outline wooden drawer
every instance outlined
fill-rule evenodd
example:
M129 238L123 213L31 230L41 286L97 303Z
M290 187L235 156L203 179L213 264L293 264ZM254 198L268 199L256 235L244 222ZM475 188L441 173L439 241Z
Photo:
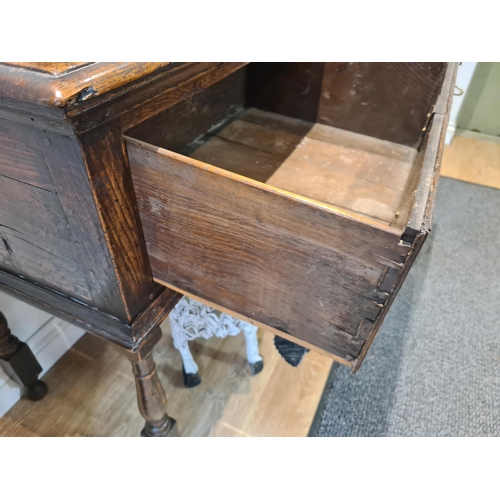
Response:
M432 63L378 64L373 63L277 64L251 64L199 94L128 132L125 139L153 276L160 283L228 311L298 343L330 355L341 362L357 369L428 232L456 68L454 64Z

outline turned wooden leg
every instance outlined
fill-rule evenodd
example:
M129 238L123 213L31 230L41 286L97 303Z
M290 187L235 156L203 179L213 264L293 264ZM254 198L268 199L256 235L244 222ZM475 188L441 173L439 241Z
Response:
M153 348L161 336L161 330L157 326L150 337L149 343L137 352L126 352L127 357L131 360L133 371L135 378L139 410L147 423L140 434L144 437L168 437L175 436L177 431L175 420L168 416L167 411L167 398L156 371L156 367L153 358Z
M171 433L176 421L167 415L167 401L165 393L157 374L155 365L151 351L144 359L137 361L132 361L133 371L135 377L139 411L146 421L146 425L142 431L140 436L161 437L167 436Z
M0 366L6 372L8 376L27 389L27 395L29 399L35 401L40 400L47 394L48 390L47 385L42 381L38 380L38 376L42 372L42 368L35 357L28 345L21 341L11 333L5 316L0 312Z

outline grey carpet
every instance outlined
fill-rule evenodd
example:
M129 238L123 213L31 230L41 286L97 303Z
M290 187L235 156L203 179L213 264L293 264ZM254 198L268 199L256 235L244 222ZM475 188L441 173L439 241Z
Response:
M343 365L335 369L327 386L310 433L314 436L500 436L500 191L444 178L440 178L433 220L433 230L422 249L382 326L360 371L355 376Z

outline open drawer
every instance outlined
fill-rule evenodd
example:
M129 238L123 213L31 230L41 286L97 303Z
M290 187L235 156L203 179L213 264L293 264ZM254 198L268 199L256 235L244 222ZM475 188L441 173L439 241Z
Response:
M182 102L127 133L125 139L152 272L157 282L255 323L293 341L328 354L343 363L357 369L430 228L432 207L456 69L456 64L436 63L379 64L375 63L252 63L188 100Z

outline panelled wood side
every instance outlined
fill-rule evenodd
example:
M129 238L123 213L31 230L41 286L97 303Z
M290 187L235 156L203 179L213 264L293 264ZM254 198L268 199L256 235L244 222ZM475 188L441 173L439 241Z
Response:
M16 275L21 275L26 279L75 298L90 305L96 304L81 255L80 241L75 235L67 212L65 211L45 157L39 130L0 119L0 269Z
M0 119L0 269L47 288L125 322L132 322L164 289L153 282L142 234L121 128L109 127L81 137L70 137Z
M399 246L399 235L381 224L360 221L332 208L170 152L126 138L127 147L149 256L155 279L195 295L348 360L356 359L365 340L357 337L358 329L365 319L375 320L387 294L378 289L387 267L399 269L409 248Z

